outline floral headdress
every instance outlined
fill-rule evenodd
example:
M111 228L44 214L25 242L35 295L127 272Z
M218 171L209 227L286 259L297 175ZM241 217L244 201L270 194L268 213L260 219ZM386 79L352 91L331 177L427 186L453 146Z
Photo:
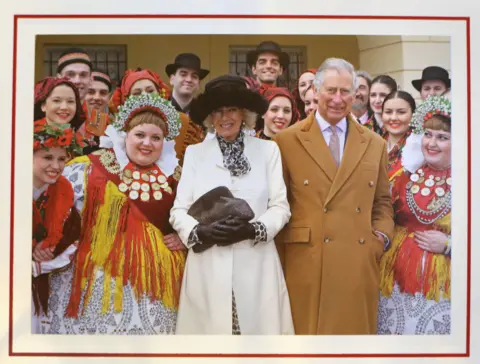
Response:
M56 123L48 124L44 118L34 122L34 143L33 147L35 151L42 149L48 150L50 148L58 147L65 148L69 154L82 155L82 148L86 145L81 136L73 130L70 124L58 124Z
M407 138L406 143L402 151L402 158L401 162L404 169L409 172L413 173L424 164L425 160L421 148L422 138L424 134L424 123L435 115L451 116L451 104L450 100L443 96L431 95L420 104L416 109L412 117L410 125L412 129L411 135Z
M423 134L424 130L424 123L435 115L442 115L450 117L451 113L451 104L450 100L443 96L431 95L420 104L416 109L412 117L410 125L414 134Z
M120 106L112 124L114 128L120 131L126 131L128 124L134 116L143 111L151 111L160 115L165 122L167 127L167 132L165 136L165 140L173 140L179 135L181 122L179 113L171 103L171 102L162 98L157 94L142 94L137 96L133 95L127 98L124 104Z

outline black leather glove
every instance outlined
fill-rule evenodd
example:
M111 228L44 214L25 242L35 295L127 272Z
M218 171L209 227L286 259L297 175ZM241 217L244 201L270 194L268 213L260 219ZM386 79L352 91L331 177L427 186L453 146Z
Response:
M225 223L229 217L225 217L225 218L219 221L214 222L210 224L199 224L197 228L197 235L202 243L227 243L230 236L229 231L230 227Z
M225 219L225 226L223 231L227 232L228 239L228 243L221 242L217 244L223 246L233 244L245 240L251 239L255 239L255 229L253 225L247 221L235 217L231 218Z

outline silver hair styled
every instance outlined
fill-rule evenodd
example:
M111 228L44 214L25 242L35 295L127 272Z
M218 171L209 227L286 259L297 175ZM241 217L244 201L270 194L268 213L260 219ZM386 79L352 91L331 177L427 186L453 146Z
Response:
M347 61L343 59L339 58L327 58L321 65L318 69L315 75L315 79L314 79L313 83L316 89L319 90L324 80L326 70L335 70L338 72L347 71L352 77L352 93L355 93L357 86L357 79L353 65Z

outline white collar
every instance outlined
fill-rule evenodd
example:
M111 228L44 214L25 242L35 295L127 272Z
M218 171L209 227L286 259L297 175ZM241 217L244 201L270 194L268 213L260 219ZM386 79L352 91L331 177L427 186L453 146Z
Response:
M49 184L46 184L44 185L37 189L38 188L33 187L33 199L36 200L46 191L49 186Z
M316 119L319 124L322 133L326 130L332 126L328 121L324 120L317 110L315 114ZM345 116L341 121L336 124L336 126L341 132L345 132L347 128L347 119Z

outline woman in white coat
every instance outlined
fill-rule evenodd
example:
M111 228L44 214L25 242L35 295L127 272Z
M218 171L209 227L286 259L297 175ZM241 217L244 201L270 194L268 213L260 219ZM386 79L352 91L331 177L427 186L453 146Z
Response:
M204 93L192 101L190 115L193 121L204 125L217 134L215 138L187 147L182 174L169 221L189 250L182 284L176 330L176 334L255 334L266 334L275 335L294 334L289 298L278 254L273 239L289 220L290 211L283 179L280 151L274 142L259 139L246 135L246 129L253 129L257 115L263 115L268 107L263 97L247 88L242 78L235 76L221 76L207 83ZM256 216L249 223L227 217L210 225L200 223L187 213L195 201L207 192L219 186L226 186L235 197L246 200ZM201 253L196 253L191 248L196 244L205 244Z

